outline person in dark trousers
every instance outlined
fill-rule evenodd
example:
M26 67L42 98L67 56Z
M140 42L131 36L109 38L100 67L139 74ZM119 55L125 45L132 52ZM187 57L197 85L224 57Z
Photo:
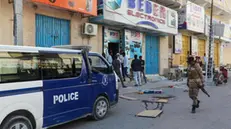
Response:
M202 69L203 66L203 62L201 60L200 56L196 56L196 63L198 63Z
M137 60L137 54L136 56L135 54L134 59L131 64L131 67L133 72L135 83L136 83L135 86L141 86L141 78L140 74L141 70L141 62L138 58Z
M112 64L116 73L120 80L123 88L127 88L126 87L124 84L121 72L121 63L119 59L119 57L117 54L115 57L115 60L113 60Z
M145 62L142 58L142 56L139 57L139 58L141 62L141 75L142 75L145 82L146 84L147 82L147 81L144 70L145 66Z
M120 62L121 62L121 66L122 68L121 69L124 81L125 81L124 70L124 66L123 68L124 64L124 61L123 50L120 50L120 53L118 53Z

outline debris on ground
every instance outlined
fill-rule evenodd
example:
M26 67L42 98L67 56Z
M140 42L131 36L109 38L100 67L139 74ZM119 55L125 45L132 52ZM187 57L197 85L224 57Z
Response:
M163 111L161 110L145 110L141 112L136 115L138 117L144 117L151 118L155 118L161 115Z
M185 89L184 92L188 92L188 89Z
M129 100L132 101L137 101L139 99L130 97L121 95L119 97L123 99Z
M142 90L138 91L138 94L162 94L163 92L163 90L161 89L144 89L146 90Z

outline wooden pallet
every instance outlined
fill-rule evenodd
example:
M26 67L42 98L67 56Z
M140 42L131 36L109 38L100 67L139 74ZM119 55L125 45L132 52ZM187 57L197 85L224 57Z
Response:
M163 111L161 110L145 110L141 112L136 115L138 117L144 117L151 118L155 118L161 115Z

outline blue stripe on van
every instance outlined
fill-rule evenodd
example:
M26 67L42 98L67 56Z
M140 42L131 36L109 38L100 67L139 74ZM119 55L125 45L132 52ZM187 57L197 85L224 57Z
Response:
M38 92L42 91L42 87L35 87L33 88L27 88L14 90L0 91L0 97L10 96L17 95L25 94Z

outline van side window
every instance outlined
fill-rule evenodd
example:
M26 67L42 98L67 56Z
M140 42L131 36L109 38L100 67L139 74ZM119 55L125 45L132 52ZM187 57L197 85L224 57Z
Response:
M34 53L30 53L12 52L1 52L0 55L0 83L16 82L29 81L40 80L41 78L40 71L38 66L39 62L39 59L38 54Z
M44 80L51 79L56 79L65 78L76 77L80 76L82 67L82 56L79 54L63 54L51 53L48 53L44 54L40 54L41 58L41 61L40 66L42 70L42 76Z
M106 62L99 57L97 56L89 56L89 60L90 60L93 72L95 71L107 74L108 72L108 70L109 66L105 63Z

